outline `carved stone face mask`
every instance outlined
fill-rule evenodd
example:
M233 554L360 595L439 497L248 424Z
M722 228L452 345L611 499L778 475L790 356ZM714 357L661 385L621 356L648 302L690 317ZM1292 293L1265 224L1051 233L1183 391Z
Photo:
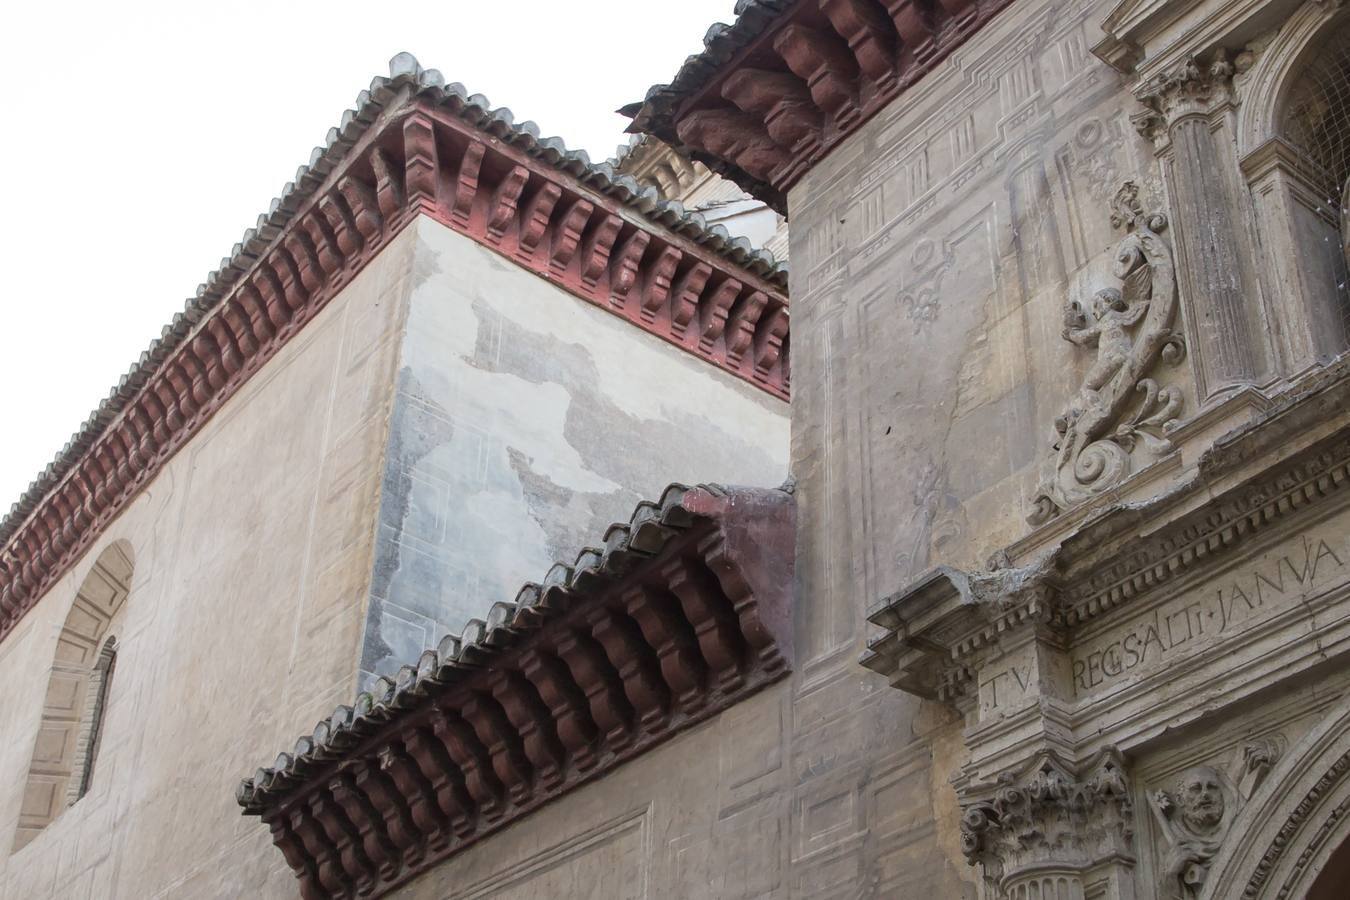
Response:
M1217 773L1211 769L1203 767L1185 773L1178 787L1179 799L1184 823L1195 832L1213 831L1221 823L1224 812L1224 799L1222 787Z

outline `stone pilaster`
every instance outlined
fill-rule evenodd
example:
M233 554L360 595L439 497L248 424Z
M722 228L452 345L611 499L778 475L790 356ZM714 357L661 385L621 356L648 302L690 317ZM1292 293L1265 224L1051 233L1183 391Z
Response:
M1209 64L1190 59L1177 71L1148 80L1136 93L1145 109L1133 117L1137 129L1156 143L1172 207L1185 316L1194 349L1198 392L1203 400L1227 388L1259 381L1266 370L1266 354L1259 319L1260 301L1258 281L1248 262L1251 256L1240 213L1245 207L1236 185L1237 166L1225 144L1224 116L1232 107L1232 65L1221 51Z

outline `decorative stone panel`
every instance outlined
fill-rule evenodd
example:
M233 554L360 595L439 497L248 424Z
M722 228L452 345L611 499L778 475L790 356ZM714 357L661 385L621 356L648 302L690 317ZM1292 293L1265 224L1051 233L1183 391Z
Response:
M1211 860L1221 857L1233 823L1285 751L1278 735L1240 741L1225 770L1190 759L1164 787L1154 786L1143 805L1129 786L1132 755L1161 753L1160 738L1176 741L1182 727L1225 717L1271 692L1350 660L1350 422L1350 359L1345 358L1282 398L1262 419L1230 435L1204 457L1191 478L1156 500L1101 509L1058 543L1033 554L1001 553L981 572L940 568L873 607L869 620L883 632L870 640L861 664L888 677L894 686L950 707L962 715L968 759L954 780L963 811L963 839L968 860L981 866L993 897L1037 896L1028 885L1040 878L1066 879L1067 895L1047 883L1052 896L1080 897L1097 882L1108 897L1157 896L1187 900L1204 895ZM1155 817L1151 894L1133 894L1141 818Z

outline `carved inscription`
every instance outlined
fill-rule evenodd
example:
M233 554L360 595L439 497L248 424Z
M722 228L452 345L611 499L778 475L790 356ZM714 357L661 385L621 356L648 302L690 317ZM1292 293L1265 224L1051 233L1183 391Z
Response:
M1295 537L1264 555L1261 559L1210 584L1190 592L1132 621L1126 626L1074 653L1072 672L1073 691L1078 696L1193 652L1198 647L1227 639L1305 599L1350 582L1350 542L1342 520L1338 527L1328 526Z

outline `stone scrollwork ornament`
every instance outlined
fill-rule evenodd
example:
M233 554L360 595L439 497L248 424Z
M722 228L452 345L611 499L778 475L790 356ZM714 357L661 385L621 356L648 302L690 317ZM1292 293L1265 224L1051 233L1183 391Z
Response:
M1117 247L1115 273L1123 285L1099 290L1087 304L1075 300L1066 305L1063 337L1078 347L1096 350L1096 358L1081 384L1054 423L1053 447L1056 455L1038 487L1029 523L1040 526L1071 506L1118 484L1129 473L1131 452L1139 445L1155 457L1172 449L1167 434L1179 415L1183 399L1178 388L1161 386L1150 376L1160 360L1176 365L1185 356L1184 340L1173 327L1178 306L1172 250L1158 234L1168 227L1165 215L1143 211L1136 183L1126 182L1114 197L1112 223L1126 232Z

